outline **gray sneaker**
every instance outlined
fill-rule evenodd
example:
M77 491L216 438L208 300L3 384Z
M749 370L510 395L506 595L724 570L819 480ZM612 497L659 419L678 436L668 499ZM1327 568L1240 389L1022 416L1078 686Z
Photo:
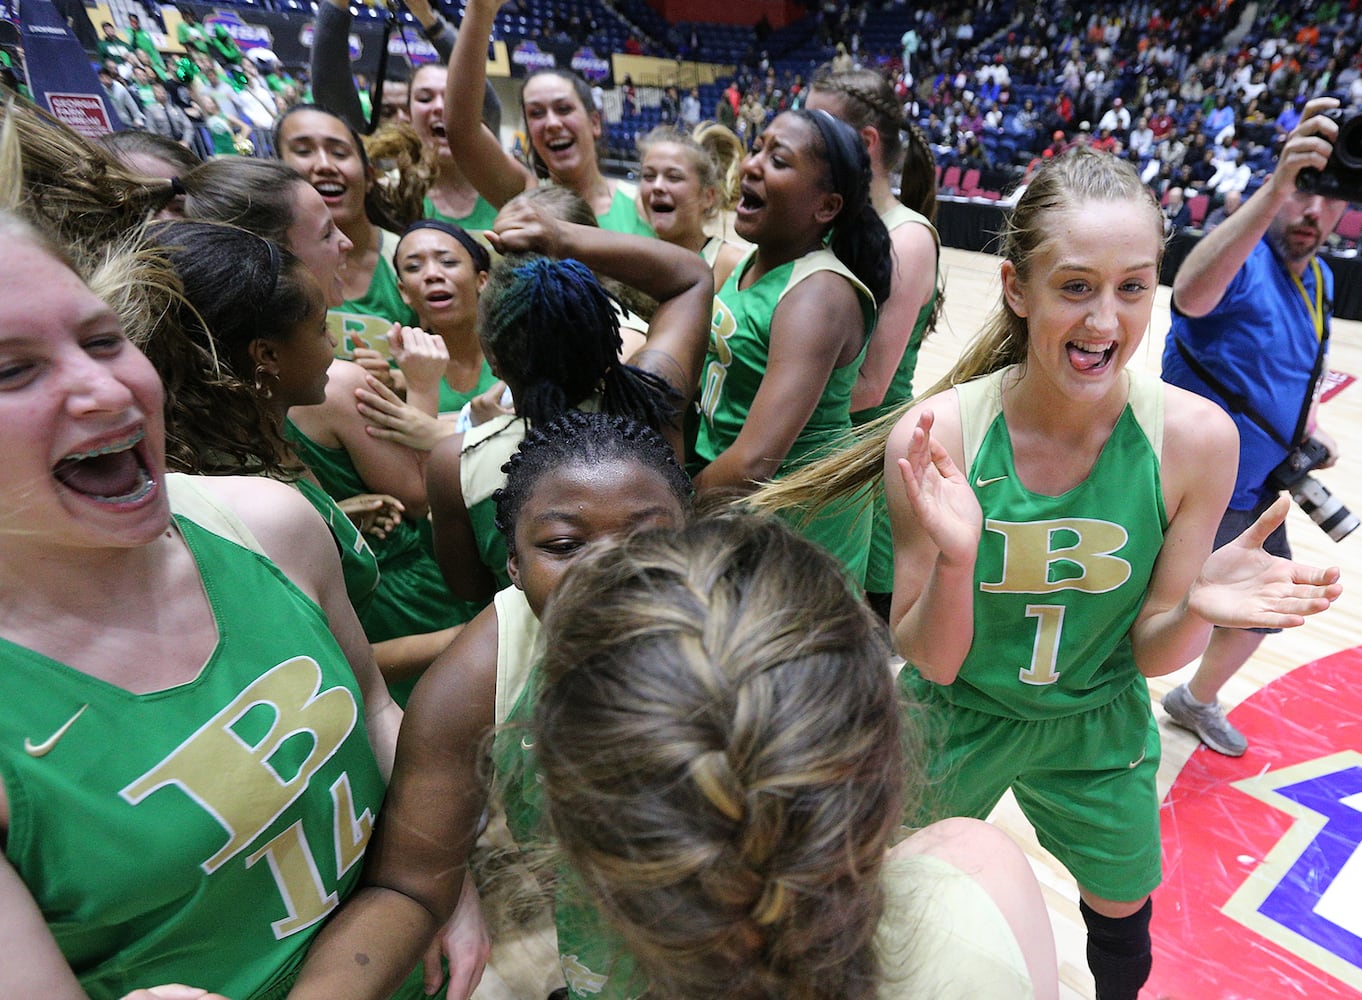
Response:
M1192 698L1185 683L1167 693L1162 700L1162 705L1172 722L1195 733L1203 743L1213 750L1227 756L1238 757L1244 754L1248 745L1244 736L1227 720L1224 710L1218 702L1210 705L1202 705Z

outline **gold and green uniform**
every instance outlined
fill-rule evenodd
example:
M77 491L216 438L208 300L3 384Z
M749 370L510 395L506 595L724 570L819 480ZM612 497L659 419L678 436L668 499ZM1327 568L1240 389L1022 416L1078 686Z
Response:
M876 311L872 294L831 251L822 248L769 272L744 289L738 283L752 261L750 253L735 269L715 299L709 346L700 387L700 426L695 447L699 462L709 463L733 444L747 419L767 368L770 351L770 326L775 309L787 293L812 274L831 270L851 283L860 297L866 346L874 326ZM851 428L850 398L865 352L865 345L854 361L832 371L815 407L773 478L778 478L819 457ZM838 556L857 585L864 581L871 520L869 508L862 495L830 506L809 522L792 517L794 527Z
M409 635L432 632L468 621L476 611L475 606L457 600L449 592L433 556L429 520L424 518L413 521L405 517L384 539L373 539L372 546L381 575L370 604L359 617L367 638L373 643ZM306 436L290 421L285 422L285 436L331 498L339 500L374 491L363 481L345 449L322 446ZM393 698L403 705L415 684L415 679L389 685Z
M1001 404L1001 387L1016 369L1007 369L957 387L967 476L983 511L983 530L974 572L974 641L953 684L935 686L907 667L899 680L926 709L933 747L930 817L968 815L983 819L1010 786L1043 844L1089 889L1110 900L1138 900L1160 880L1156 774L1160 745L1145 681L1134 663L1130 630L1144 603L1168 523L1160 479L1164 386L1152 377L1129 371L1129 400L1087 478L1057 498L1031 492L1019 480Z
M528 422L511 413L494 418L467 431L464 436L460 461L460 488L482 562L493 575L499 590L512 587L507 568L507 548L505 538L495 525L495 492L505 485L506 477L501 468L515 453L527 430Z
M380 581L380 571L376 557L356 525L338 506L335 500L319 485L305 478L301 478L293 484L321 516L326 523L338 548L347 595L357 614L361 615L367 612Z
M195 680L167 689L138 695L1 639L0 702L0 767L11 811L4 853L32 894L70 965L93 1000L112 1000L137 987L189 981L238 1000L283 1000L321 923L355 887L384 786L365 728L362 694L321 610L265 557L176 512L174 525L193 556L218 629L218 643ZM421 997L419 971L399 995Z
M880 404L851 414L852 424L861 425L890 412L912 397L912 384L916 364L938 294L935 282L931 295L918 314L900 362ZM887 505L882 486L875 488L872 512L873 518L870 547L865 583L868 592L885 594L893 591L893 545ZM939 268L940 237L931 222L919 213L897 202L888 212L880 215L890 233L904 224L918 224L927 227L936 242Z
M368 288L362 296L344 301L338 306L327 310L327 326L337 342L337 356L351 358L356 347L366 346L381 351L385 356L389 353L385 338L394 323L414 327L421 325L418 316L402 299L392 261L399 237L385 230L380 230L380 245L379 256Z
M548 834L544 820L542 791L529 732L539 683L537 663L542 653L542 628L520 590L513 587L498 592L494 599L498 620L497 686L495 700L497 731L493 744L492 758L511 836L520 846L542 841ZM596 912L567 872L562 872L553 908L560 960L571 1000L629 1000L642 994L643 979L635 973L634 963L612 931L601 923Z

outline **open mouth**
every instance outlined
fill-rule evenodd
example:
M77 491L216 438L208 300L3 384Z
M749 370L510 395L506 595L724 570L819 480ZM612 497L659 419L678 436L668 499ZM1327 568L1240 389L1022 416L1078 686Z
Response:
M139 429L129 437L88 451L74 452L63 457L54 467L53 474L63 486L98 503L113 506L132 504L147 498L156 484L140 447L146 434Z
M575 145L575 141L570 137L562 137L547 141L545 146L550 152L559 153L566 151Z
M348 190L346 186L340 183L331 181L320 181L313 184L315 190L322 196L324 200L336 200L342 198Z
M1114 354L1117 344L1113 341L1097 342L1069 341L1066 346L1071 365L1077 370L1083 372L1096 372L1107 368Z
M427 304L431 306L442 306L447 304L453 300L454 296L451 292L440 290L436 290L427 292L424 297Z
M669 202L663 202L653 201L649 203L649 210L653 215L668 214L675 212L675 205Z
M757 211L764 207L765 201L750 188L743 186L740 190L740 198L735 210L740 213L748 213Z

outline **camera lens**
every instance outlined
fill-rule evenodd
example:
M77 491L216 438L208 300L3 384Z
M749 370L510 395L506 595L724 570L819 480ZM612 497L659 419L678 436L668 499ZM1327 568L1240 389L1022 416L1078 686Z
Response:
M1359 519L1319 481L1307 474L1292 490L1292 498L1334 542L1339 542L1359 526Z
M1336 142L1334 154L1343 166L1354 169L1362 168L1362 116L1349 116L1341 122Z

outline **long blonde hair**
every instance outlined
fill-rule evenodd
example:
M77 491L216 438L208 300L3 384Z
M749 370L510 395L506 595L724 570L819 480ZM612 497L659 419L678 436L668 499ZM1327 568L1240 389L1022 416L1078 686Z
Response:
M1025 362L1029 340L1026 320L1015 312L1000 293L999 301L980 334L965 350L948 373L932 387L883 416L849 432L842 447L777 482L765 484L747 500L759 509L817 511L831 502L850 497L882 475L887 439L898 421L918 402L985 374ZM1149 206L1150 224L1163 240L1162 215L1155 197L1128 162L1113 155L1078 145L1047 163L1034 178L1007 219L1001 240L1001 256L1012 263L1021 284L1028 282L1035 257L1051 238L1050 221L1053 214L1083 202L1128 201Z

